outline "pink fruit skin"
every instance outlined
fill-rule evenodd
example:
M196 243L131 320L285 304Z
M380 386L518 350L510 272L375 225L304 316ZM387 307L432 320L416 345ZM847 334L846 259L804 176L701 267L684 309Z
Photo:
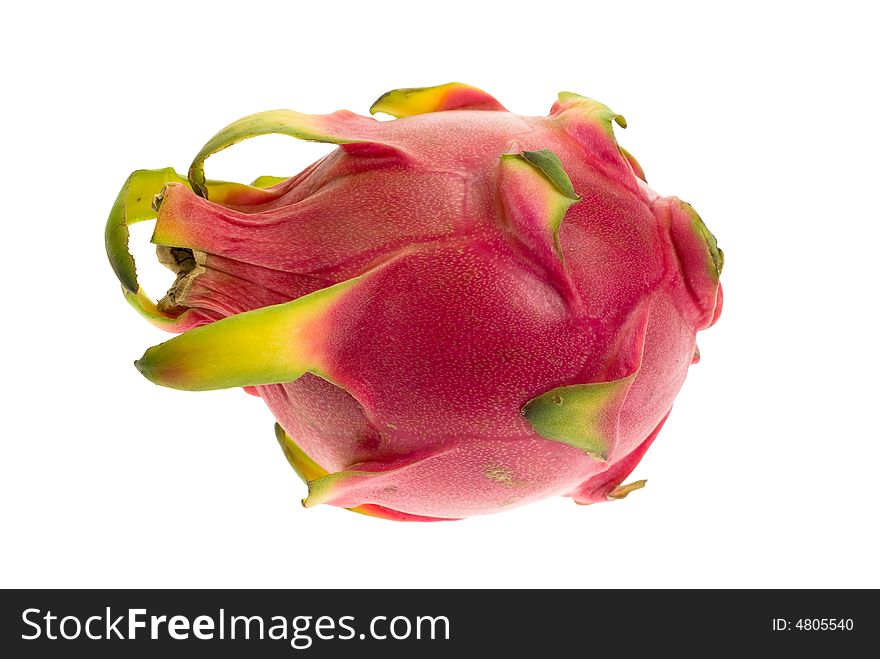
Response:
M706 238L695 227L695 212L675 198L659 196L640 179L608 127L577 105L559 101L547 117L524 117L500 109L438 111L381 122L342 111L322 118L332 129L360 136L365 142L342 146L298 175L273 187L255 203L220 204L203 199L184 184L168 184L158 215L154 242L204 251L205 268L178 303L189 309L176 329L187 329L264 306L283 303L370 271L322 321L316 339L330 380L307 373L295 381L247 388L263 398L285 431L325 472L354 472L339 478L321 500L395 519L461 518L502 511L554 495L568 495L581 504L603 501L634 468L661 427L695 357L695 334L717 320L722 296ZM636 374L617 409L613 439L604 460L539 434L522 414L525 403L557 387L616 380ZM540 194L498 167L501 154L544 149L556 153L581 200L568 208L558 232L559 258L542 224Z

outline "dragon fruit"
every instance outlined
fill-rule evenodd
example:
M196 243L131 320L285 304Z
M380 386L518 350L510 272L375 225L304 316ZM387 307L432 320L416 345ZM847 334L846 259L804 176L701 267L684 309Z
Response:
M264 400L277 420L276 435L290 464L309 486L304 506L325 503L392 520L434 521L503 511L554 495L567 495L580 505L622 498L645 482L623 483L660 431L690 365L698 360L694 333L713 324L720 314L722 251L693 208L674 197L661 197L647 186L641 166L616 141L612 125L626 126L624 119L600 103L573 93L560 93L548 117L520 117L477 88L453 83L436 87L394 90L380 97L370 109L396 118L385 122L343 110L319 117L282 109L248 116L224 128L198 153L185 179L171 169L134 171L112 208L105 235L108 256L130 304L158 327L183 334L146 351L135 366L154 383L187 391L240 387ZM262 177L250 185L205 179L204 162L212 154L245 139L270 132L339 146L293 178ZM177 273L175 285L156 303L139 286L128 244L130 224L154 218L158 259Z

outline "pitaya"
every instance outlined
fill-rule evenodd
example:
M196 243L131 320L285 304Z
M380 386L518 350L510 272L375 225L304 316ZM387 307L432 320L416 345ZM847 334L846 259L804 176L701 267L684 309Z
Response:
M190 391L240 387L264 399L277 419L276 434L288 461L309 486L304 506L326 503L389 519L432 521L502 511L553 495L567 495L580 505L621 498L645 482L622 484L660 431L690 364L698 359L694 333L713 324L720 312L722 251L690 205L652 192L637 161L617 144L611 125L626 126L624 119L593 99L562 92L547 118L513 115L487 93L454 82L439 87L395 90L380 97L370 109L397 117L383 122L342 110L322 117L281 110L251 115L224 128L198 153L185 179L171 169L135 171L125 183L108 220L105 245L130 304L160 328L184 334L148 350L135 365L156 384ZM210 155L247 138L269 132L336 144L339 148L290 179L263 177L251 185L205 180L203 164ZM157 304L140 289L128 248L128 224L154 218L158 258L178 274L174 286Z

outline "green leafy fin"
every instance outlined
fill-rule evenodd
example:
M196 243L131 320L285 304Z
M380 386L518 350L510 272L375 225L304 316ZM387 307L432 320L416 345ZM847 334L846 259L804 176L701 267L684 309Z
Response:
M211 155L249 138L270 134L283 134L303 140L322 142L340 145L350 153L357 155L384 155L402 159L408 158L402 149L384 140L382 123L347 111L340 111L327 115L312 115L282 109L253 114L232 123L212 137L196 156L188 171L188 179L194 191L201 196L211 199L210 188L206 185L204 162Z
M569 208L580 200L559 158L550 150L544 149L535 151L516 151L502 155L500 164L499 195L504 211L504 217L513 233L543 265L547 270L551 281L571 306L579 308L581 303L573 284L565 272L563 251L559 241L559 229Z
M294 381L308 371L330 380L324 371L322 338L326 335L325 319L359 280L359 276L286 303L262 308L235 315L188 331L177 337L147 350L136 366L143 375L156 384L183 390L210 390Z
M462 110L507 111L494 97L479 89L466 84L454 82L431 87L397 89L385 93L374 102L370 109L370 114L383 113L399 118L441 111Z

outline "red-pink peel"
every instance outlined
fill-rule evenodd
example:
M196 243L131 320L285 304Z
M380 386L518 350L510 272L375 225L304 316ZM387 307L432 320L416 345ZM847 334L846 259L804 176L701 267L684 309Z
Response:
M107 225L107 252L131 304L159 326L184 335L148 350L137 366L157 384L191 390L241 386L264 399L278 421L277 436L291 464L310 485L306 505L327 503L386 518L429 521L496 512L554 495L567 495L582 504L621 498L644 483L622 485L662 426L696 353L695 332L711 325L720 314L722 253L694 209L673 197L660 197L645 184L639 163L617 145L611 122L626 123L601 103L563 92L547 118L512 115L486 93L464 85L389 91L371 109L399 117L385 122L343 111L320 117L281 110L248 117L224 129L198 154L186 180L170 170L135 171L120 194ZM260 180L252 186L204 180L202 164L210 154L252 136L272 132L339 144L339 148L293 178ZM129 223L154 218L159 258L179 273L174 288L156 305L139 288L127 244Z

